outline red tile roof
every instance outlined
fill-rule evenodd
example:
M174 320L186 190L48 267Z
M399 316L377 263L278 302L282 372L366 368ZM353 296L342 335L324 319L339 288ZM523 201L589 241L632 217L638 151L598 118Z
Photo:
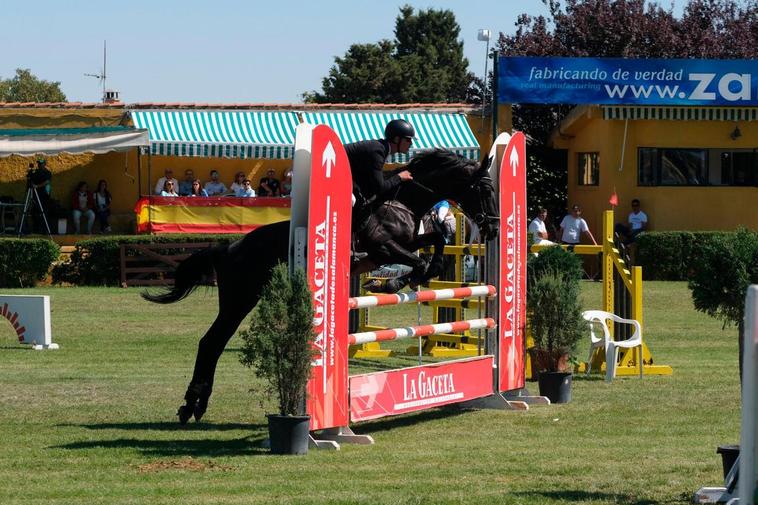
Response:
M76 109L91 109L95 108L102 109L114 109L125 108L125 104L120 102L110 103L95 102L97 103L76 102L0 102L0 108L53 108Z
M60 102L52 103L16 102L6 103L0 102L0 108L36 108L91 109L224 109L285 110L452 110L467 111L477 109L474 105L463 103L417 103L395 104L373 103L349 104L340 103L320 104L288 103L192 103L170 102L147 102L127 104L121 102L111 103Z

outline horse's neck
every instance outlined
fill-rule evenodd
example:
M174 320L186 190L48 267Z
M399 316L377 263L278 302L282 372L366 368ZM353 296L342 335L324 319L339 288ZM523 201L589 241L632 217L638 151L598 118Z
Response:
M441 200L445 199L445 197L436 198L438 196L426 194L422 195L410 192L404 194L401 191L396 199L409 209L414 215L417 221L421 219L425 213L429 211L433 206Z

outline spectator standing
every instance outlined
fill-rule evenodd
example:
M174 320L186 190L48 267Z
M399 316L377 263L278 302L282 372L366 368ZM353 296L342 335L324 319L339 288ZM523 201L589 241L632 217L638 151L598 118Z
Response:
M107 180L101 179L98 183L96 190L93 196L94 200L96 216L99 222L101 233L107 233L111 232L111 228L109 224L109 219L111 212L110 208L112 199L111 194L107 188Z
M572 209L570 214L564 217L560 225L559 235L562 243L570 245L576 245L580 243L582 234L587 235L591 240L594 245L598 245L585 220L581 217L582 211L580 205L573 205Z
M449 202L447 200L443 200L434 205L433 210L432 210L434 218L439 225L441 225L442 231L445 238L445 242L449 244L454 241L457 224L455 216L451 211Z
M280 184L279 180L275 178L275 172L272 168L267 171L267 177L262 178L259 185L258 192L258 196L266 196L273 197L281 195L280 190Z
M173 176L173 170L169 168L164 170L164 176L159 179L156 184L154 192L156 195L160 195L164 189L166 181L171 181L174 183L174 187L178 188L179 183Z
M230 192L234 195L236 195L238 189L243 189L244 185L243 183L245 179L245 174L240 171L235 174L234 180L230 186Z
M553 245L554 243L550 241L546 226L546 221L548 213L546 208L539 207L537 215L529 225L528 230L533 236L533 243L539 245Z
M192 192L192 184L196 179L194 175L194 171L191 169L187 169L184 173L184 179L178 183L178 194L181 196L189 196Z
M292 171L290 170L286 172L285 177L281 185L280 192L281 196L286 197L290 197L292 189Z
M637 236L647 229L648 217L644 211L642 211L639 199L633 199L631 203L632 211L628 216L628 226L620 223L617 224L615 228L616 233L623 236L625 238L624 243L628 245L635 242Z
M255 197L256 195L255 191L251 188L251 181L248 179L244 179L241 186L235 191L235 196L240 197Z
M168 179L164 184L164 188L162 192L161 191L161 196L166 197L177 197L179 196L175 189L176 189L176 184Z
M207 197L208 195L207 191L203 187L202 189L201 183L199 179L195 179L192 183L192 187L189 197Z
M209 196L220 196L225 194L228 190L224 183L219 181L219 174L217 170L213 170L210 172L211 180L206 183L204 188Z
M80 221L83 216L87 218L87 234L91 234L95 218L95 214L94 210L95 206L94 200L92 192L88 190L88 184L82 180L77 186L72 196L72 217L74 224L75 235L80 233Z

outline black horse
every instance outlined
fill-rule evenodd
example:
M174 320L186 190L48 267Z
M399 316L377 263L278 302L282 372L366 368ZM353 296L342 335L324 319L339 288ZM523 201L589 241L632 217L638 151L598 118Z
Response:
M454 200L479 227L485 240L496 237L499 223L495 192L488 174L488 160L484 159L480 165L448 151L433 150L418 154L405 168L413 174L413 180L402 184L391 201L374 210L357 234L358 249L367 252L367 257L351 268L351 275L363 273L383 264L398 263L410 266L413 270L406 278L394 280L393 288L422 283L439 274L442 268L444 237L438 230L417 236L418 222L432 206L443 199ZM256 229L232 244L213 247L195 253L180 264L175 271L175 285L161 294L142 293L145 299L158 303L172 303L185 298L207 278L215 274L219 298L219 313L199 344L193 376L185 396L186 403L178 410L179 421L184 425L193 415L198 422L206 411L213 384L217 363L226 345L245 317L256 305L275 265L288 259L289 221L284 221ZM435 245L434 255L428 264L412 252L429 245Z

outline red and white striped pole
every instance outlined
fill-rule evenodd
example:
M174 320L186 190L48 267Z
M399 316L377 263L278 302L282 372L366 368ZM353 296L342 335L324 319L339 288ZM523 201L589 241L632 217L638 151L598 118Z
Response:
M426 302L459 298L467 298L484 296L491 297L495 296L497 292L495 287L490 285L481 285L483 286L462 287L458 288L435 290L426 290L415 292L392 294L388 294L354 297L349 299L349 309L359 309L369 307L393 305Z
M357 333L348 335L348 341L350 345L393 340L400 339L426 336L444 333L451 333L484 328L491 329L495 327L495 321L491 318L484 318L470 320L399 328Z

